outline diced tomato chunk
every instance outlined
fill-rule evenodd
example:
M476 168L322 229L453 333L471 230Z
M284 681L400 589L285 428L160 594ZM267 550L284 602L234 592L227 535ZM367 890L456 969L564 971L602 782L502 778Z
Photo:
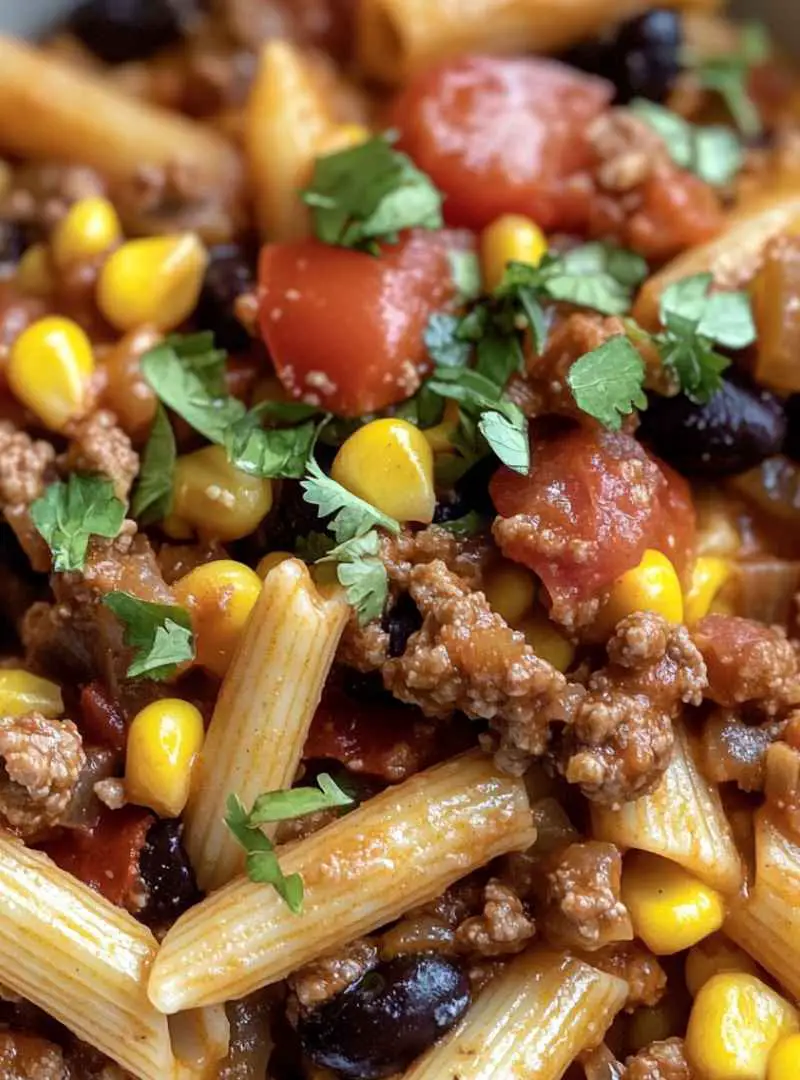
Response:
M605 80L584 74L556 61L539 58L504 59L469 56L449 61L416 77L396 99L391 110L390 125L400 131L400 145L446 194L444 210L448 224L481 228L502 213L515 212L528 215L546 230L581 231L587 219L593 191L587 171L593 159L586 135L588 125L610 103L614 88Z
M656 548L672 559L681 574L691 553L694 531L694 514L688 489L682 478L653 459L636 439L626 434L579 428L534 440L530 473L524 477L504 467L499 469L491 481L490 493L500 518L495 524L494 534L505 556L529 566L542 579L560 620L571 607L593 599L609 587L619 575L638 564L646 548Z
M355 416L387 407L412 395L430 365L422 336L432 313L447 306L455 297L449 251L470 249L475 242L469 233L452 231L428 232L420 230L406 235L397 245L385 245L379 257L314 241L270 244L263 249L260 264L260 323L262 334L282 384L291 396L315 403L339 415Z

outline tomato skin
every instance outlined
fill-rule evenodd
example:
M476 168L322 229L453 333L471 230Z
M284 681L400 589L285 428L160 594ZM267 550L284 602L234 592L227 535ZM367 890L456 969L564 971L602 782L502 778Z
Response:
M571 608L594 599L611 586L618 576L638 564L646 548L657 548L673 560L679 573L685 570L694 538L694 514L687 485L678 475L660 464L629 434L578 428L533 441L531 467L527 478L501 467L490 482L490 494L501 519L523 515L521 529L497 520L494 533L504 555L529 567L542 579L560 619Z
M473 249L475 241L469 233L446 230L434 233L420 230L409 233L396 245L384 245L380 256L326 245L315 240L265 245L260 258L260 328L280 380L291 397L309 401L342 416L356 416L385 408L412 395L430 366L422 335L432 313L446 307L455 297L448 251Z
M578 72L557 61L539 58L502 59L469 55L453 60L418 75L394 101L389 124L400 131L399 147L407 152L447 196L443 207L448 224L481 229L501 213L515 212L527 215L546 230L583 231L594 191L588 172L593 159L586 135L588 125L610 103L614 88L604 80Z

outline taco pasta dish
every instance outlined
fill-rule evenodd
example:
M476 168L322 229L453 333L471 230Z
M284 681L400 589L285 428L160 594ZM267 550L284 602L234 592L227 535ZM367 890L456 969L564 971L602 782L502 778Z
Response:
M800 80L784 44L759 23L736 20L710 0L355 0L85 0L39 40L0 39L0 1080L800 1080Z

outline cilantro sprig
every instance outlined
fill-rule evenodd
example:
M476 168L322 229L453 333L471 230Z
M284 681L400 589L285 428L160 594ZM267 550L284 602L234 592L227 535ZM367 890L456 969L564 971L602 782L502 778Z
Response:
M762 127L760 114L749 93L748 80L751 69L767 60L771 51L771 44L767 32L761 24L752 22L743 25L740 29L738 47L731 52L704 56L689 51L684 58L687 66L695 75L703 88L717 93L721 97L742 134L747 137L754 137L760 134Z
M176 441L165 408L158 402L155 417L149 438L142 455L140 471L131 501L131 512L141 525L146 526L162 520L170 511L173 493L173 480L176 457Z
M296 818L326 809L352 806L355 800L341 789L328 774L323 773L317 778L318 788L304 787L265 793L257 798L249 813L237 795L231 793L227 799L225 823L246 854L246 872L252 881L272 885L294 914L302 913L304 890L303 880L299 873L284 875L273 843L261 830L260 825Z
M193 659L195 654L190 614L182 607L149 602L123 591L113 591L103 596L103 602L117 617L124 627L123 643L134 649L134 658L126 674L133 679L144 677L156 681L163 681L176 673L180 664Z
M327 244L361 249L376 254L379 242L396 243L402 230L414 227L436 229L442 226L442 196L428 176L419 170L407 156L391 147L392 133L373 138L357 146L318 158L309 186L300 193L303 201L311 207L314 230L317 237Z
M53 558L53 568L57 573L83 570L89 541L92 536L115 538L119 533L125 517L125 504L115 496L113 482L100 476L71 473L66 481L57 481L49 485L42 496L30 506L31 518L37 530L47 543Z
M635 99L629 108L661 137L672 160L679 166L695 174L712 186L722 186L729 182L741 169L744 159L744 149L735 132L729 128L721 125L696 126L665 107L644 99Z
M576 403L581 410L593 417L610 430L620 430L623 416L630 414L634 408L643 409L647 408L647 401L643 388L645 372L643 360L633 344L623 334L611 338L573 363L567 375L567 381Z

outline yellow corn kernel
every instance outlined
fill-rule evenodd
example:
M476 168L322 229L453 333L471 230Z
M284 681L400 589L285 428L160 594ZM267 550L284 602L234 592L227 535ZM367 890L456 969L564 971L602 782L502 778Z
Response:
M686 1037L686 1049L689 1062L703 1080L766 1080L770 1053L781 1038L797 1032L800 1027L796 1010L783 998L754 976L745 974L721 973L711 978L697 994L690 1017Z
M371 133L366 126L355 123L336 125L324 133L317 143L316 152L317 156L325 156L358 146L370 139Z
M192 769L204 741L204 727L202 715L196 707L181 699L165 698L148 705L137 714L129 729L126 757L125 778L126 795L131 802L151 808L162 817L178 817L184 808L189 794Z
M263 556L256 567L256 572L260 579L264 579L272 569L287 559L294 557L291 552L278 550L270 552Z
M46 427L56 431L62 430L68 422L84 415L90 403L90 382L95 365L91 344L85 333L74 321L58 316L47 316L32 324L18 336L11 348L6 373L9 386L16 397L35 414Z
M792 1034L781 1039L775 1046L769 1056L766 1080L798 1080L800 1076L800 1035Z
M670 955L688 948L721 928L725 915L724 903L720 894L696 878L676 863L650 853L634 851L625 858L622 879L622 898L629 911L635 932L656 955Z
M47 717L55 718L62 715L64 711L61 689L57 684L21 669L1 669L0 674L0 716L21 716L29 712L35 711Z
M524 567L509 560L502 559L493 565L488 571L485 577L483 590L491 608L500 615L508 624L517 625L532 606L536 597L536 580L533 574Z
M196 234L189 232L177 235L150 237L128 241L111 254L102 267L97 288L97 303L104 317L117 329L124 332L149 324L164 332L173 330L189 316L197 304L208 259L206 248Z
M522 215L510 213L501 215L484 228L481 234L480 241L481 262L483 281L486 291L493 291L500 283L508 263L512 261L538 265L547 250L547 240L541 229L530 219Z
M568 670L574 660L575 646L550 620L541 608L535 608L515 626L524 634L527 642L542 659L546 660L562 673Z
M686 985L692 997L696 996L704 984L717 974L728 972L743 973L758 975L760 969L752 958L722 933L715 933L694 946L687 953L684 972Z
M373 421L358 430L346 440L337 453L331 472L333 479L359 497L400 522L410 521L428 523L432 521L435 505L432 449L418 428L404 420L388 418Z
M261 590L262 581L256 572L244 564L231 560L219 560L198 566L175 583L174 590L177 602L190 611L195 639L196 656L199 663L220 677L225 675L242 632Z
M21 291L28 295L41 298L47 298L52 293L55 282L50 250L45 243L40 242L32 245L24 252L17 266L16 275L16 283Z
M457 401L450 399L445 404L442 418L439 424L423 430L423 434L435 454L451 452L454 447L454 438L458 428L460 419L460 411Z
M272 486L270 480L252 476L236 468L228 459L224 449L218 446L210 446L178 458L174 470L172 511L164 523L165 532L174 538L186 538L187 528L202 538L230 541L243 538L255 530L272 505Z
M110 250L123 238L120 220L112 203L103 197L93 196L76 202L54 229L50 242L53 261L56 267L63 268L79 260L92 258Z
M658 613L670 622L679 623L683 621L683 600L680 580L670 560L660 552L648 548L638 566L620 576L611 587L609 594L598 615L595 625L599 633L610 634L620 620L635 611L649 611Z
M715 556L701 556L695 560L691 582L684 599L684 620L688 626L692 626L709 613L712 604L723 585L728 581L734 571L731 560Z

